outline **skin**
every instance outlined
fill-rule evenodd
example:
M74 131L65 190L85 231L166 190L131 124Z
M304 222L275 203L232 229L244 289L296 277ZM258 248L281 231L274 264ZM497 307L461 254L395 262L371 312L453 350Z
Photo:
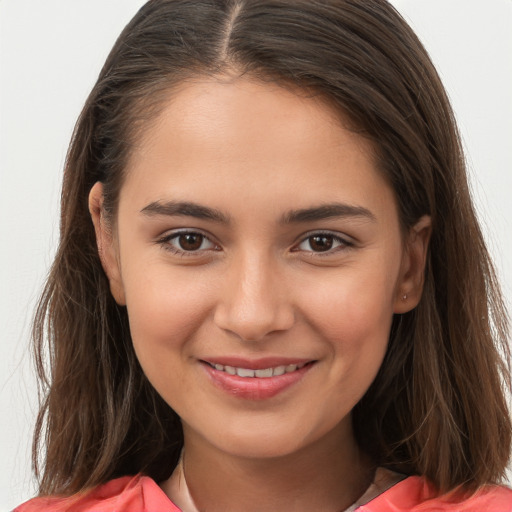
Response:
M121 191L116 225L108 226L102 212L102 184L96 184L90 194L90 208L97 235L100 255L116 301L127 307L134 346L144 372L158 392L182 418L185 438L185 471L192 496L199 509L211 512L339 510L351 505L372 479L372 466L354 442L350 413L375 377L385 354L393 315L415 308L421 295L431 219L424 217L407 233L401 231L393 191L375 165L373 148L367 140L343 127L339 116L317 98L271 84L240 78L199 80L182 85L134 147ZM258 400L237 397L215 386L201 361L232 355L250 360L265 357L292 357L314 362L299 381L270 399ZM334 203L348 206L348 214L316 219L282 222L290 212ZM170 212L161 206L171 202L192 202L221 213L224 221ZM185 251L176 230L198 233L193 240L197 249ZM168 481L161 486L173 498ZM312 237L323 234L323 247Z

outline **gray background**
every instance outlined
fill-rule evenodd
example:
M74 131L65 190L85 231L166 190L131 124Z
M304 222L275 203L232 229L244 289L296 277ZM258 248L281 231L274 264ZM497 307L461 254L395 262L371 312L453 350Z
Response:
M66 150L75 120L106 56L120 31L144 1L138 0L0 0L0 356L0 453L3 461L0 467L0 510L8 510L33 495L35 488L30 469L30 441L36 410L37 397L28 348L30 322L35 302L52 259L58 236L58 204L61 174ZM443 79L453 103L466 147L475 200L504 288L508 303L512 304L512 199L512 7L511 0L395 0L396 6L411 24L426 46Z

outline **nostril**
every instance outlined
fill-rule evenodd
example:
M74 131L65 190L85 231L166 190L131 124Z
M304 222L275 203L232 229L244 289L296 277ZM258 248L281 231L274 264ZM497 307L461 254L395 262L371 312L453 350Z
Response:
M286 304L268 304L264 305L251 303L233 303L229 304L222 304L217 307L214 316L214 323L221 329L234 335L241 341L250 343L259 341L272 333L285 331L289 329L293 326L295 317L292 308Z

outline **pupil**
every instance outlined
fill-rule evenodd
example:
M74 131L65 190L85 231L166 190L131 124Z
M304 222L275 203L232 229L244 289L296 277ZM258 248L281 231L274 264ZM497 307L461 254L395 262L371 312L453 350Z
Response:
M333 237L326 235L320 235L318 236L313 236L310 241L310 244L312 249L319 252L326 251L332 248L333 242Z
M179 236L179 244L182 249L187 251L191 251L196 250L200 248L203 240L203 236L198 234L184 234Z

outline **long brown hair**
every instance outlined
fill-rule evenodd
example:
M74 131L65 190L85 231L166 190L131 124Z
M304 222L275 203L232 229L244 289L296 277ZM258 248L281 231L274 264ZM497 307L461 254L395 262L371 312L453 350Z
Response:
M99 258L87 203L88 194L96 180L104 183L106 210L115 218L117 198L131 146L178 84L197 75L216 75L228 69L318 93L351 119L358 132L374 142L381 170L394 188L403 228L411 227L424 213L432 216L433 228L423 298L416 309L393 320L388 351L378 377L352 413L358 443L379 465L428 477L442 493L461 485L470 490L501 480L509 457L512 429L504 391L509 384L507 317L499 287L471 202L460 140L447 96L427 53L405 21L385 0L151 0L137 13L116 42L78 120L67 157L63 183L60 245L33 323L36 357L43 393L34 442L33 459L42 494L71 494L118 476L143 472L158 481L167 478L174 468L183 443L180 419L153 389L142 372L132 348L126 310L114 303Z

